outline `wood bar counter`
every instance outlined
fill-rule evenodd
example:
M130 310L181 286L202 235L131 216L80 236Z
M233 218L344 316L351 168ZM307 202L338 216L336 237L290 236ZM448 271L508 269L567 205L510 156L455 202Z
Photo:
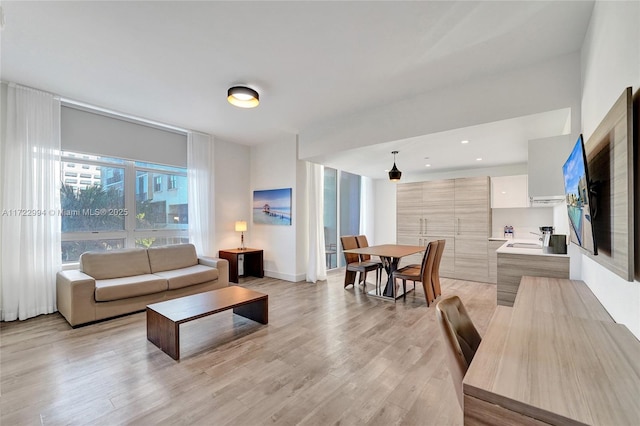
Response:
M583 282L564 279L523 277L513 308L498 306L480 346L463 381L465 424L505 425L518 424L546 424L640 425L640 341L624 326L614 322Z

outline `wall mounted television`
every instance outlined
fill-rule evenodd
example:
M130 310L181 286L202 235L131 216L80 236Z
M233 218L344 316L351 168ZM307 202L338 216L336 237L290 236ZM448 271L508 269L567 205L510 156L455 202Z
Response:
M570 227L570 235L571 241L591 253L597 255L597 247L595 238L593 221L597 211L594 202L592 183L589 178L588 167L582 133L578 139L571 153L563 166L563 171L565 190L565 195Z

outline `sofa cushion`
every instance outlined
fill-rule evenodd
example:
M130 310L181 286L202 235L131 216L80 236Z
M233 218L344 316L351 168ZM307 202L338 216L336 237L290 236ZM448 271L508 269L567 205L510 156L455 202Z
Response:
M205 282L217 280L219 276L219 270L203 265L195 265L190 267L174 270L158 272L154 274L166 279L168 283L168 288L171 290Z
M161 292L167 290L168 286L166 279L150 274L145 274L136 276L115 278L111 279L96 280L95 291L95 301L102 302L117 300L150 294Z
M174 270L193 266L198 264L198 260L194 244L175 244L177 245L172 245L148 248L148 253L149 261L152 273Z
M112 251L100 252L85 252L80 257L80 263L79 270L97 280L127 277L139 275L150 274L149 260L146 249L138 248L132 249L124 249Z

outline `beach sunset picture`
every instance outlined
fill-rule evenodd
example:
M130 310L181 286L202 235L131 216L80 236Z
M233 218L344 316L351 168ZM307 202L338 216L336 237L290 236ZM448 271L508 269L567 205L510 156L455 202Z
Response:
M292 188L282 188L284 189L264 190L254 191L253 200L253 220L254 224L287 225L291 225L292 221L291 209L292 197Z

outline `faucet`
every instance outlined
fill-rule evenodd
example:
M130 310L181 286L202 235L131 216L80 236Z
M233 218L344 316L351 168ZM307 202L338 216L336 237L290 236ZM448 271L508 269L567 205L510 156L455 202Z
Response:
M532 232L529 233L535 235L539 236L539 241L543 241L542 235L538 233Z

